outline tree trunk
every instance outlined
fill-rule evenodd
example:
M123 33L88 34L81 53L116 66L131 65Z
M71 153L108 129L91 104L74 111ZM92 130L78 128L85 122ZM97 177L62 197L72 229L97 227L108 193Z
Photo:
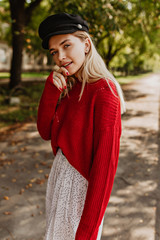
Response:
M9 87L12 88L20 84L21 80L22 65L24 40L24 27L28 24L31 19L32 13L35 8L39 5L42 0L36 0L31 2L28 7L25 7L25 0L9 0L12 23L12 48L13 50L11 64L10 76L10 80Z
M12 88L20 84L21 80L22 62L23 42L24 44L24 34L22 32L18 34L18 31L16 35L15 31L16 32L14 29L15 29L19 26L14 26L13 29L14 33L12 35L12 47L13 51L11 63L10 76L10 88ZM14 25L16 25L15 23Z
M125 47L125 44L119 44L119 46L117 46L113 51L114 45L114 43L112 38L108 40L108 51L106 55L105 56L105 62L108 69L109 67L109 65L112 60L120 50L124 47Z
M12 46L13 50L11 63L10 78L10 82L9 87L12 88L18 85L21 81L22 61L22 56L24 40L24 35L25 15L25 11L24 5L25 1L23 0L10 0L10 6L12 22Z
M109 67L110 62L112 59L112 45L109 40L108 47L108 51L105 57L105 62L108 69Z

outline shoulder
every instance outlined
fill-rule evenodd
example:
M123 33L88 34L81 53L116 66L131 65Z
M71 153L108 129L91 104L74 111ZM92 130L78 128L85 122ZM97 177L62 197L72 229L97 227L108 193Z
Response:
M99 115L99 112L101 116L105 114L106 115L111 117L112 116L116 117L118 113L119 111L120 113L120 98L117 92L115 84L109 79L100 79L99 82L99 84L96 91L95 102L95 109L98 113ZM109 121L108 119L107 121Z
M116 87L114 82L108 78L107 79L103 78L100 79L94 82L90 83L87 84L93 89L93 90L96 93L104 91L104 92L107 91L112 91L113 89L113 91L117 96L117 92Z
M94 110L95 108L95 117L98 123L100 124L101 128L107 127L110 126L115 126L117 119L120 119L120 99L117 93L115 84L110 80L106 81L105 79L100 79L98 85L96 92Z
M101 78L103 79L100 79L94 83L93 84L95 88L95 91L96 99L103 99L105 100L106 99L108 103L108 99L110 101L114 99L117 99L115 100L119 101L119 97L117 91L115 83L111 80L109 78L107 79Z

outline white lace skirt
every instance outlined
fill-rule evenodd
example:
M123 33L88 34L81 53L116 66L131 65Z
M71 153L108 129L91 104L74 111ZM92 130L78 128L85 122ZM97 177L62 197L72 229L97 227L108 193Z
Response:
M62 153L61 149L59 149L55 157L51 170L48 181L46 197L46 231L45 240L75 240L76 233L80 220L82 214L85 201L88 184L88 181L70 164L66 158ZM99 231L98 235L97 240L100 240L102 231L103 221L102 222Z

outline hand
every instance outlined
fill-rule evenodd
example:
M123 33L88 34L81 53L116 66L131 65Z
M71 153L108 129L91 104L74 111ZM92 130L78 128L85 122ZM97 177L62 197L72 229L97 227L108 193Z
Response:
M67 88L66 83L67 76L69 75L68 71L63 67L60 67L57 71L53 71L53 83L60 91L64 91L62 90Z

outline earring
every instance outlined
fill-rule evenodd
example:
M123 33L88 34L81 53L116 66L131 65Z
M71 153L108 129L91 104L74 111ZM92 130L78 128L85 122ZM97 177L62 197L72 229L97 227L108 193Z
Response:
M88 51L88 47L85 51L85 53L88 53L89 49Z

